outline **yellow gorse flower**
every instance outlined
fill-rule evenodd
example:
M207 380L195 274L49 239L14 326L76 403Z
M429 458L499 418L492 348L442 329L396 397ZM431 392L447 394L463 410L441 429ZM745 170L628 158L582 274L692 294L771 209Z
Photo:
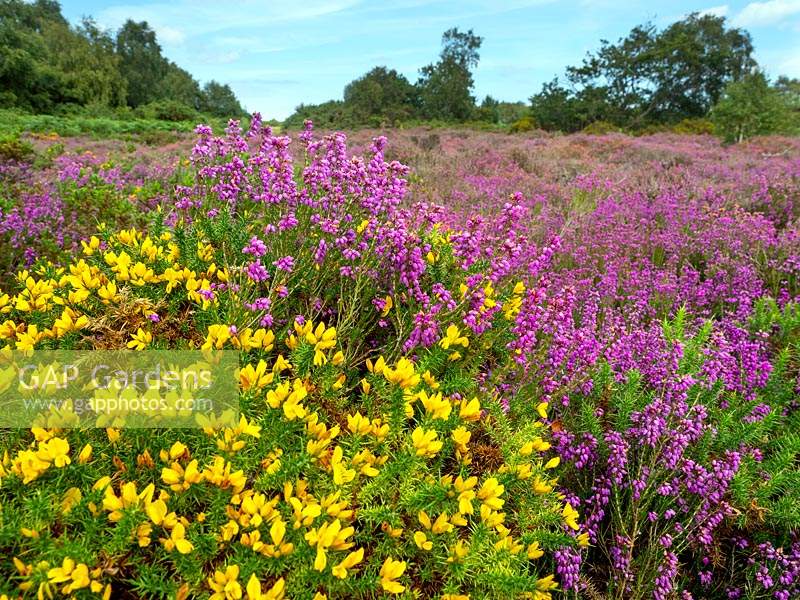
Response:
M407 565L405 561L395 560L388 556L382 566L379 573L381 586L384 591L391 594L400 594L405 590L405 586L396 581L405 571Z
M469 346L469 340L466 336L462 336L459 329L456 325L452 324L446 329L445 337L441 339L439 343L443 349L448 349L454 346L461 346L465 348Z
M417 456L430 457L435 456L441 449L444 443L437 439L438 435L436 431L426 430L418 426L412 433L412 443Z

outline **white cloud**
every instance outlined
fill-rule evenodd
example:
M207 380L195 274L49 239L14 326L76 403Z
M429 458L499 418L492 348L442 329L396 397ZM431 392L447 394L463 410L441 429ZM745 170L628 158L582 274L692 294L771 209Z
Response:
M800 0L770 0L763 2L753 2L747 5L733 20L735 26L750 27L770 25L779 23L786 18L796 14L800 12Z
M167 45L171 45L175 46L183 44L186 38L185 33L179 29L169 26L158 25L153 27L157 35L157 40Z
M725 4L726 5L721 5L712 7L705 9L699 11L699 15L702 16L710 15L720 17L724 17L728 15L729 11L729 5Z

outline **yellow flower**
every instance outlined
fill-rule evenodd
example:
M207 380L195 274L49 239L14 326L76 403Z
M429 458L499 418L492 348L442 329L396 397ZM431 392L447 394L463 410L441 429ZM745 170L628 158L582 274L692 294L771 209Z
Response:
M360 435L366 435L373 429L368 418L363 416L359 411L354 415L347 415L347 428L353 433Z
M346 377L343 373L332 386L332 388L336 390L341 389L344 385L346 381Z
M440 385L436 380L434 376L431 374L430 370L426 370L422 377L423 381L433 390L439 389Z
M88 256L94 254L95 251L99 249L100 245L100 240L94 235L90 237L88 244L86 241L82 240L81 243L83 250L83 254Z
M272 383L274 376L274 372L266 373L267 365L265 361L260 360L255 368L250 363L241 369L239 375L239 379L240 387L245 391L255 388L260 389Z
M239 600L242 596L242 588L238 581L239 572L240 570L238 565L229 565L224 572L219 570L216 571L213 577L208 577L208 585L215 592L210 596L210 600Z
M90 459L92 455L93 448L90 444L86 444L83 448L79 454L78 459L78 464L86 464Z
M417 456L431 457L436 455L443 445L443 442L437 440L437 432L424 429L418 426L412 433L412 442Z
M483 505L493 510L499 510L504 505L504 501L500 498L504 492L504 486L498 482L496 478L492 477L485 481L477 493L477 498L482 501Z
M476 421L480 419L481 410L480 403L477 398L473 398L470 400L462 399L460 404L459 417L466 421Z
M533 451L540 452L544 452L548 450L551 446L549 442L545 442L541 437L537 436L532 440L524 444L520 450L520 454L523 456L529 456Z
M563 518L564 516L564 521L570 528L574 530L578 530L579 526L577 522L577 518L579 517L579 513L573 508L569 502L567 502L564 507L562 513Z
M418 396L424 407L428 415L435 419L445 420L449 417L452 410L452 404L448 399L442 396L441 391L431 396L430 396L423 390L419 392Z
M544 465L544 469L553 469L557 467L560 463L560 457L557 456L552 458Z
M62 514L67 514L82 500L82 493L80 489L76 487L72 487L65 492L61 504Z
M42 460L52 463L57 467L63 467L71 463L69 455L70 446L67 440L58 437L54 437L44 444L40 444L40 448L36 455Z
M276 581L270 589L265 592L261 592L261 584L255 575L256 574L252 574L246 586L246 596L247 600L282 600L285 595L285 581L282 577Z
M54 322L53 331L56 337L62 337L68 333L82 329L89 325L89 319L84 315L79 315L69 307L66 307L63 311L61 316Z
M358 550L350 552L342 561L332 567L332 574L339 579L345 579L348 574L348 570L352 570L357 565L362 562L364 555L364 548L359 548Z
M393 307L393 301L391 296L387 295L384 300L384 307L381 313L381 317L386 317Z
M337 485L342 485L350 482L355 478L356 472L355 470L346 468L343 458L343 451L340 445L335 447L331 462L331 466L333 474L334 483Z
M418 531L414 533L414 541L417 547L425 551L429 551L432 549L433 545L432 541L428 540L426 535L423 531Z
M169 512L165 500L159 499L147 505L145 511L148 516L155 525L162 526L168 529L173 528L178 522L177 515L173 512Z
M187 540L185 538L185 528L183 524L179 522L177 522L172 529L169 538L160 540L167 551L171 551L176 548L180 554L188 554L194 549L193 545Z
M152 334L145 331L140 327L136 333L131 336L133 338L127 344L127 348L142 351L152 342Z
M117 285L113 282L109 282L98 289L97 292L103 304L115 303L119 301L121 297L117 293Z
M551 600L552 596L549 592L557 588L558 584L554 580L554 576L551 574L544 578L537 580L536 589L534 593L533 600Z
M460 426L453 430L451 436L455 445L456 453L456 457L464 462L468 461L468 455L469 451L467 445L471 438L471 434L464 426Z
M540 549L539 543L538 541L530 544L527 548L527 557L532 560L535 560L539 558L544 555L544 551Z
M477 484L477 477L472 476L465 480L459 475L454 482L455 491L458 493L459 511L462 514L473 514L474 510L472 502L476 495L474 489Z
M28 353L32 352L35 345L45 337L45 333L39 331L36 324L32 324L28 326L26 331L17 333L16 349Z
M381 355L374 364L370 359L366 359L365 363L369 372L377 375L382 373L387 366L383 357Z
M382 589L388 593L393 594L401 594L406 587L396 581L404 572L406 568L406 562L392 559L391 557L387 557L382 566L380 572L380 581Z
M138 262L128 271L129 280L131 284L141 287L148 283L157 282L159 278L155 275L154 271L142 262Z
M191 485L202 481L203 476L199 469L197 460L192 460L185 469L177 462L172 463L169 467L162 468L162 480L175 492L181 492L189 489Z
M327 549L340 550L350 549L354 543L346 541L355 531L353 527L342 528L340 519L335 519L333 522L325 523L318 528L312 529L306 533L304 537L312 547L316 547L316 556L313 569L323 572L327 564Z
M459 329L456 325L452 324L448 326L445 336L440 341L441 348L448 349L452 346L460 345L465 348L469 346L469 339L465 336L461 336Z
M540 494L544 494L550 492L553 488L553 484L547 480L542 480L538 475L534 481L533 485L533 489L535 493Z
M398 384L401 388L406 389L417 385L420 380L420 375L414 373L414 364L406 358L401 358L393 370L387 366L383 367L382 372L386 379L391 383Z
M214 324L209 326L205 342L201 347L202 350L215 349L222 349L224 345L231 337L230 326L223 324Z
M454 546L450 550L449 555L447 561L449 563L460 563L464 557L468 554L469 547L464 540L458 540Z
M230 489L233 494L237 494L241 492L246 483L246 478L242 470L231 472L232 467L230 463L220 456L215 456L212 464L204 469L203 474L204 480L222 489Z

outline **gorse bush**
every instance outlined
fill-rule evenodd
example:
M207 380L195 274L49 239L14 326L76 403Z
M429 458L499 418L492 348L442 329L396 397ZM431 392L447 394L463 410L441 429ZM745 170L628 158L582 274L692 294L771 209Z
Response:
M0 337L17 350L56 348L238 348L241 419L235 427L196 430L62 429L64 414L46 416L41 428L4 433L0 543L11 560L2 563L4 593L172 596L202 595L215 598L372 597L384 594L548 598L557 585L552 573L553 551L582 545L577 513L556 489L558 460L550 449L546 403L534 404L523 427L511 422L495 399L495 391L518 373L506 344L526 284L510 279L492 282L480 267L458 269L449 235L398 206L405 192L405 166L383 160L383 140L377 139L368 160L348 158L341 134L315 141L305 132L307 160L299 183L286 139L256 125L245 138L234 125L222 139L203 127L192 155L196 177L175 189L174 212L157 214L148 230L102 231L82 242L81 256L62 268L48 263L20 273L0 298L5 321ZM434 302L438 317L424 328L414 321ZM515 402L529 405L535 399L520 393Z
M0 138L0 158L6 160L21 161L31 156L34 152L30 143L20 139L18 135L4 136Z

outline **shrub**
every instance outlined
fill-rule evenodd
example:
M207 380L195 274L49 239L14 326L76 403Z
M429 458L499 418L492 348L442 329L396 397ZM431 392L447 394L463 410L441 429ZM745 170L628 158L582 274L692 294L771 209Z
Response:
M5 136L0 137L0 159L5 160L22 161L27 159L34 154L34 150L30 142L23 140L17 135Z
M714 134L714 125L710 120L701 118L695 118L693 119L683 119L671 128L672 132L680 134L699 135Z
M619 132L620 128L610 122L599 120L600 121L595 121L585 126L581 131L582 133L590 135L604 135L610 133Z
M536 128L536 124L533 118L528 116L525 116L512 123L509 129L510 133L522 133L530 131Z
M141 117L147 119L153 119L173 122L188 121L196 123L199 117L198 111L187 105L177 101L169 100L160 100L142 106L136 109L136 113Z

